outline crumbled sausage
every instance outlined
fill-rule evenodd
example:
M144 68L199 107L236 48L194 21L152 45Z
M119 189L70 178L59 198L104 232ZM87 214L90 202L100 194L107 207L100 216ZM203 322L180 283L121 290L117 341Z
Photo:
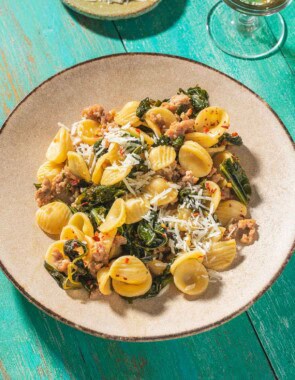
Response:
M190 106L190 99L187 95L183 94L179 94L179 95L172 96L169 102L163 103L162 106L168 109L172 112L175 113L179 106L184 105Z
M192 119L187 119L189 120L184 120L180 122L173 122L165 133L167 136L174 139L181 135L184 135L185 133L192 132L194 128L194 120Z
M53 265L58 271L63 272L67 274L67 272L68 266L70 262L69 259L64 259L64 258L61 252L57 249L55 249L52 254L53 261Z
M63 200L66 203L72 203L78 194L77 195L78 190L79 178L75 176L70 172L68 168L65 168L50 182L46 177L43 181L40 189L35 193L35 199L39 207L40 207L51 202L55 199Z
M181 180L181 176L182 178L186 173L186 172L175 160L172 164L167 167L160 170L156 173L168 180L176 183Z
M192 171L186 171L185 175L182 177L180 182L178 182L178 185L183 186L183 187L187 185L188 184L194 185L198 182L198 178L193 175Z
M40 189L38 189L35 195L35 199L38 205L38 207L42 207L42 206L51 202L54 198L54 196L52 192L52 187L51 183L49 179L45 178L43 181Z
M161 130L165 125L165 121L162 116L161 114L155 114L151 113L150 118L153 123L155 123Z
M106 249L104 244L103 243L101 234L99 234L98 237L99 241L93 241L93 243L90 248L90 252L89 253L91 258L88 264L88 267L91 274L95 277L99 269L100 269L109 262L109 254Z
M256 233L256 227L257 225L255 220L253 219L246 219L242 220L239 220L238 223L238 230L242 230L242 236L240 240L242 243L247 244L251 244L254 242Z
M96 104L86 108L82 111L82 117L96 121L102 125L106 125L106 124L111 122L114 120L115 112L114 110L113 110L109 112L105 112L104 108L99 104Z
M99 104L95 104L82 110L82 117L96 121L100 123L101 123L101 120L105 118L105 111L103 107Z
M229 225L226 232L225 233L223 238L224 240L228 240L232 238L236 238L240 240L240 242L244 244L248 244L248 245L253 243L256 237L256 233L257 225L255 220L253 219L243 219Z
M232 196L231 189L227 187L225 187L221 189L221 199L223 200L227 200L232 199Z

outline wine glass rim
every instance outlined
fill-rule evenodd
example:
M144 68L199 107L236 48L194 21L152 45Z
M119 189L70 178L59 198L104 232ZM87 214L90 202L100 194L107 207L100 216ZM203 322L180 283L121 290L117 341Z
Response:
M278 12L282 10L288 6L292 1L293 0L282 0L282 2L276 6L272 8L267 9L263 8L263 5L257 5L254 7L249 4L245 3L242 3L241 0L223 0L226 4L235 10L249 15L257 16L261 16L270 15Z

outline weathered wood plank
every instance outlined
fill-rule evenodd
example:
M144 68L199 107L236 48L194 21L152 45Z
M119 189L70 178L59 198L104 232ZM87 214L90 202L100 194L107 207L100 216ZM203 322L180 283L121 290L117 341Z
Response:
M295 379L295 300L294 296L295 292L295 258L293 257L280 278L258 302L252 306L249 312L250 317L263 345L274 368L276 373L280 379Z
M106 54L125 52L113 23L98 23L94 20L88 21L87 28L83 27L84 17L80 16L72 17L72 13L68 12L59 0L40 0L36 1L24 0L1 0L0 5L0 94L2 105L0 112L0 121L3 121L18 102L37 85L57 72L82 61Z
M238 378L249 379L273 379L274 377L263 351L245 314L218 329L193 337L168 342L146 343L127 343L110 341L96 338L75 330L58 322L47 316L25 300L1 273L0 302L2 306L1 324L0 349L2 363L2 373L6 373L13 379L106 379L110 380L131 379L179 379L183 378L214 379L234 379Z

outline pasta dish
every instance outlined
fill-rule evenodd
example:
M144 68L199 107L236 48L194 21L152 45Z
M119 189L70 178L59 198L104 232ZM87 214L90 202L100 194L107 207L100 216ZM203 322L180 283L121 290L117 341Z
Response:
M36 214L36 222L44 232L59 237L50 246L45 255L45 268L61 287L66 290L84 288L92 295L99 293L106 296L114 292L129 299L140 297L147 298L157 296L168 283L174 283L178 290L190 296L200 296L207 288L217 272L230 268L237 255L237 244L252 244L256 236L256 221L248 217L247 207L251 194L250 184L237 156L231 150L231 145L242 146L242 140L237 132L229 133L230 119L226 111L219 107L209 105L209 97L206 91L197 86L186 90L180 89L176 95L164 100L153 100L147 97L141 101L130 101L119 110L106 111L101 105L96 104L83 110L81 120L73 124L70 129L61 124L46 153L46 162L38 168L35 198L39 207Z

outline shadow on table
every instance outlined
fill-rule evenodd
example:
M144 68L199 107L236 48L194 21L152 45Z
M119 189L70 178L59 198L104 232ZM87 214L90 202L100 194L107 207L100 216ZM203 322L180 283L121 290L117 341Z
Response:
M116 28L118 32L123 34L124 39L134 40L156 35L170 28L181 16L187 4L187 0L162 0L162 2L152 11L136 18L115 21ZM111 21L106 21L90 18L77 13L66 7L65 8L70 16L83 27L88 29L95 33L112 38L118 38L118 36L114 34L113 29L105 26L111 23Z
M154 356L152 347L171 347L176 345L185 349L186 345L195 338L188 338L175 341L166 342L140 343L129 343L109 340L95 337L74 329L57 321L50 317L30 303L15 288L15 296L30 322L27 333L34 335L38 343L39 349L46 362L42 363L47 366L51 362L58 374L64 370L65 378L84 379L104 378L109 380L128 379L132 374L132 378L137 379L143 378L147 366L152 367L150 361ZM157 353L162 356L161 362L167 360L167 352L158 349Z

